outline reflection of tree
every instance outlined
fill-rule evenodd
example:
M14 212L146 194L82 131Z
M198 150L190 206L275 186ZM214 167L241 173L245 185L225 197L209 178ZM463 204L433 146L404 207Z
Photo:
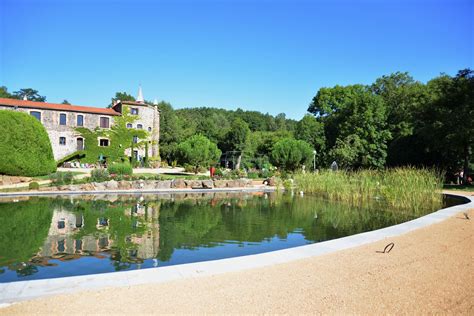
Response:
M272 195L267 199L263 196L258 196L242 198L227 198L203 202L189 201L165 201L161 203L160 222L160 252L159 257L163 262L170 259L174 249L192 249L198 247L212 247L221 242L231 241L238 242L261 242L277 236L282 239L286 239L289 233L300 230L307 240L315 242L337 238L384 227L402 222L427 213L431 209L426 209L421 213L400 212L396 210L387 209L385 205L374 203L363 205L356 207L325 200L312 196L301 197L285 194L281 195Z
M47 236L51 221L53 211L52 200L48 198L33 197L26 201L22 201L15 203L0 203L0 221L1 225L0 232L0 266L3 266L15 263L28 261L38 250L42 245Z
M27 276L32 275L38 272L38 270L37 266L30 264L28 264L16 270L17 274L19 277L23 277Z
M168 261L175 248L186 248L191 249L197 246L209 245L209 241L206 237L209 232L221 221L221 215L218 208L209 207L208 201L205 202L201 201L186 200L182 201L165 201L161 202L160 209L159 225L160 229L160 248L159 257L161 261Z
M78 200L74 202L69 206L71 211L81 213L84 219L84 227L77 232L74 236L75 239L79 239L85 236L95 236L97 239L107 237L112 243L112 254L111 259L114 263L118 262L116 266L117 270L123 269L119 263L127 263L141 261L140 259L133 255L133 251L138 249L139 245L133 242L132 237L138 235L142 235L147 228L143 225L144 219L136 216L132 211L137 202L135 198L128 201L122 201L110 202L102 200L98 200L88 201Z
M373 203L356 207L328 201L316 197L285 194L237 195L216 195L186 195L164 199L155 196L142 200L132 197L122 198L113 202L104 200L34 198L16 203L0 203L0 267L8 265L10 269L18 271L18 275L28 275L37 272L35 265L48 266L48 259L73 260L89 254L98 257L109 257L116 271L130 269L134 264L156 257L163 261L169 261L175 249L195 249L199 247L213 247L226 242L240 243L251 242L258 243L276 237L284 239L297 230L309 241L317 242L372 230L402 222L427 213L430 209L414 212L393 210L379 203ZM58 214L67 218L70 230L48 236L48 229L56 230L57 222L51 222ZM47 238L55 241L56 248L45 255L35 256ZM69 243L67 247L58 247L60 241L63 246L65 241ZM111 256L104 256L103 252L109 252Z

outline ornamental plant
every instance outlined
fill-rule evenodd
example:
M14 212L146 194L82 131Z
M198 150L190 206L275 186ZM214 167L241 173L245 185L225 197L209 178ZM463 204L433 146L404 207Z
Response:
M56 166L50 141L47 132L41 123L35 118L28 114L16 111L0 110L0 174L16 176L38 176L50 174L56 170Z

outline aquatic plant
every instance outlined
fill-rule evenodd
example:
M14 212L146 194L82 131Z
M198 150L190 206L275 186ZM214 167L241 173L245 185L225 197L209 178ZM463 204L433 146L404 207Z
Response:
M405 168L398 168L379 171L373 170L362 170L353 172L345 171L324 171L317 173L295 174L294 177L296 187L300 190L305 192L323 196L332 200L340 200L354 204L358 204L373 200L379 200L395 208L410 209L416 210L422 208L435 206L440 206L442 202L442 196L440 192L442 188L443 178L442 174L434 170L407 167Z

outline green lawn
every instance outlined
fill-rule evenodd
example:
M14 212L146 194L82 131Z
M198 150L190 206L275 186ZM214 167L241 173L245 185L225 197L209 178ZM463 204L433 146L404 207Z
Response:
M33 181L44 180L48 180L50 179L50 175L45 175L41 176L36 176L32 178ZM73 174L74 175L85 174L84 172L76 171L68 171L68 172ZM65 172L57 172L60 173L67 173Z

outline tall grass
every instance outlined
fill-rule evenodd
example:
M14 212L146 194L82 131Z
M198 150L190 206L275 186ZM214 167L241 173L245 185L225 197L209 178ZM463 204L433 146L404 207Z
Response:
M442 200L441 192L443 180L442 174L432 170L426 169L404 168L397 168L380 171L370 170L365 170L353 172L341 171L334 172L328 171L324 171L317 173L296 174L294 178L297 189L306 192L324 196L332 200L339 200L354 204L359 204L375 200L379 200L395 208L410 209L417 210L421 208L441 206Z

